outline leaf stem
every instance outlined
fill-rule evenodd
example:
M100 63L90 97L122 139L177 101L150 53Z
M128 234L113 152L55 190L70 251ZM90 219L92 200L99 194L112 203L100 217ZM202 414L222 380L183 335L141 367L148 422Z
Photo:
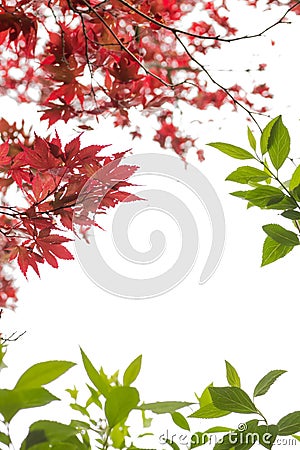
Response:
M262 418L266 425L268 425L268 423L266 418L260 410L257 410L257 412Z
M295 203L296 204L298 209L300 210L300 206L297 200L284 184L279 178L278 169L276 176L272 171L267 165L258 155L256 151L255 152L256 156L255 159L267 169L270 174L272 178L278 182L282 188L287 194ZM297 225L297 227L300 232L300 227L299 229Z
M105 440L104 440L102 449L105 450L109 449L108 448L108 444L109 445L108 441L111 431L111 427L108 427L106 434Z
M10 427L8 422L5 422L5 424L7 432L7 436L9 437L9 441L10 441L9 447L11 450L15 450L15 448L12 442L11 436L10 433Z

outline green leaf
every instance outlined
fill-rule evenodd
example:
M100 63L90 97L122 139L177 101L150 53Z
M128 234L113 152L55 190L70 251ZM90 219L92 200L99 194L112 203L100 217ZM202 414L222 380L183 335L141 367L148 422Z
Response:
M125 448L125 437L129 436L128 435L128 429L127 427L119 426L115 426L112 430L110 434L110 437L112 441L112 447L116 449L121 449Z
M125 437L123 433L123 430L118 427L115 427L110 434L110 437L112 441L112 444L113 448L117 449L121 449L125 448Z
M82 349L80 349L83 362L87 375L95 386L104 397L107 397L110 391L111 391L111 387L107 381L107 380L103 374L98 372Z
M144 410L141 411L142 416L143 426L145 428L149 428L151 426L152 422L153 419L151 418L147 418Z
M43 406L55 400L60 400L44 388L22 389L16 389L16 388L12 390L4 389L0 389L0 412L3 416L6 422L10 422L17 412L21 410L36 407Z
M272 179L272 175L269 169L269 167L267 159L265 158L263 162L264 164L264 171L269 177L266 181L267 184L271 184Z
M256 151L256 140L252 132L248 126L247 128L248 140L250 145L254 151L255 149Z
M229 194L233 196L240 198L245 199L246 199L249 192L252 192L249 190L245 191L236 191Z
M261 425L257 428L257 432L259 435L259 443L264 447L268 449L271 449L275 441L278 434L278 426L276 425Z
M230 433L228 434L223 436L215 445L213 449L216 450L230 450L235 449L234 444L235 441L234 440L235 437L233 438Z
M211 383L204 389L201 395L199 400L200 404L201 408L202 407L208 404L212 403L211 394L210 396L209 387L213 387L213 383Z
M271 237L267 236L267 237L264 242L263 249L262 263L261 266L264 266L274 262L279 259L287 255L294 247L292 246L285 246L273 240Z
M191 418L201 418L205 419L216 418L222 417L227 415L231 413L230 412L217 408L212 402L210 403L200 407L201 408L197 410L188 417Z
M295 170L292 176L289 186L289 190L292 191L300 185L300 165L298 165L298 166Z
M298 211L290 210L288 210L281 213L282 216L291 220L300 220L300 212Z
M267 206L267 209L279 210L292 209L297 207L297 203L290 197L286 195L284 195L283 199L279 202L275 204L270 204L272 205Z
M268 144L269 148L269 152L270 158L274 167L278 170L282 166L286 159L290 151L290 138L289 133L287 129L284 125L280 116L273 126L271 130Z
M66 440L70 437L77 434L78 432L75 427L57 422L55 421L41 420L36 422L30 426L30 430L25 442L29 440L31 435L38 432L41 432L40 435L44 434L44 441L52 443L58 443ZM24 448L29 448L25 446Z
M240 183L241 184L247 184L250 182L254 182L254 183L263 181L269 178L269 175L265 172L259 169L249 166L243 166L241 167L240 167L229 175L226 179L226 180Z
M6 347L0 340L0 371L5 368L7 368L7 367L3 360L4 360L4 359L6 352Z
M258 435L257 431L258 425L258 420L254 419L245 423L243 429L237 429L222 437L220 441L214 446L214 450L232 450L230 449L239 450L247 450L251 448L255 444L258 439Z
M248 394L241 389L237 387L209 387L213 402L216 407L225 411L229 411L233 412L249 414L250 413L257 413L257 409L256 407L249 397Z
M145 403L144 403L138 407L138 409L143 410L150 410L155 413L157 414L172 413L184 407L192 405L193 404L189 402L175 401L165 401L167 402Z
M240 387L241 386L240 379L236 370L229 362L225 360L226 368L226 375L228 383L232 386Z
M89 450L82 442L80 442L76 436L71 436L67 441L61 442L56 442L50 443L47 439L43 430L34 430L29 433L27 437L23 442L20 450L29 450L27 449L34 450Z
M91 394L90 398L87 400L86 407L93 403L101 409L102 409L102 404L100 400L99 399L99 393L91 386L87 384L87 386Z
M292 246L299 245L299 240L296 234L296 233L290 231L277 224L269 224L262 227L266 234L272 238L272 239L280 244L288 246Z
M90 417L90 415L87 409L85 408L87 407L84 407L76 403L72 404L70 404L70 406L73 410L78 411L83 415L88 416L86 417Z
M284 193L279 189L272 186L262 186L247 192L246 199L256 206L263 208L280 202L284 197Z
M127 417L131 410L135 409L139 401L139 394L136 388L124 386L118 386L111 390L106 400L105 407L105 413L110 427L114 427L114 426Z
M278 435L282 436L286 436L294 434L300 431L300 411L296 411L294 412L289 414L283 417L278 423Z
M210 433L220 433L233 431L235 431L231 428L220 426L214 426L216 427L212 427L206 430L205 429L205 433L209 434Z
M89 430L90 428L90 426L88 422L86 422L79 420L71 420L70 426L77 429L78 430L79 428L80 432L82 430Z
M124 374L123 379L123 384L128 386L132 384L135 380L139 374L140 372L142 360L142 355L140 355L129 365Z
M43 430L33 430L35 431L30 431L21 445L20 450L26 450L30 449L37 450L47 450L51 448L50 445L51 445L47 440L47 439Z
M68 361L47 361L45 362L41 362L34 365L25 371L21 376L16 384L15 388L35 388L40 387L49 383L53 381L62 375L72 367L76 364Z
M255 397L260 396L266 394L271 386L277 379L280 376L287 372L284 370L272 370L261 379L255 387L253 396Z
M296 439L296 440L300 442L300 436L298 435L293 434L292 437Z
M190 449L193 449L201 446L206 444L209 440L209 438L207 434L202 432L197 432L192 434L190 441L191 445L190 444Z
M174 412L170 414L174 423L179 427L185 430L186 430L190 431L190 427L188 422L184 416L180 413L177 411Z
M10 437L4 433L2 432L0 432L0 442L8 446L9 446L9 445L11 442Z
M67 391L70 395L72 399L76 401L79 391L77 390L75 386L74 387L73 389L66 389L66 393Z
M179 446L172 440L166 440L166 443L174 450L180 450ZM140 450L142 449L138 449L136 450Z
M241 160L250 159L254 159L254 156L249 152L248 151L236 146L226 143L217 142L215 143L210 143L206 145L208 145L215 148L233 158L239 159Z
M274 125L280 117L279 115L278 117L277 117L270 121L264 129L261 136L260 144L262 155L263 155L268 152L269 146L269 140L271 131Z

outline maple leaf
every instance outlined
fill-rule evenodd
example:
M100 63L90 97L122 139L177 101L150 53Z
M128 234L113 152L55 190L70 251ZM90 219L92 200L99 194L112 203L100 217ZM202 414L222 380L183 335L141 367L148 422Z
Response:
M115 61L111 67L108 68L108 70L114 77L123 82L128 82L133 80L137 80L142 78L145 76L138 74L140 69L140 65L135 61L126 55L127 56L123 55Z
M46 199L49 195L50 193L54 192L57 186L57 183L55 179L51 174L38 172L34 177L32 181L32 189L35 199L36 202L41 202Z
M0 145L0 167L3 166L7 165L11 162L11 158L8 154L9 150L9 146L8 142L7 142Z
M56 257L62 259L70 260L74 259L73 255L61 244L71 240L67 238L59 235L53 235L43 236L40 232L40 237L37 238L36 241L37 246L41 254L45 259L52 267L57 268L58 264Z
M17 258L18 264L24 276L27 277L27 271L29 266L31 266L38 276L40 276L39 271L37 264L38 263L43 263L43 259L40 255L35 252L33 252L31 248L23 245L22 245L18 247L18 256Z
M11 8L9 12L0 9L0 43L3 43L6 38L8 38L9 43L14 42L20 39L20 34L22 33L24 40L25 46L19 46L18 52L23 51L27 57L33 54L36 44L37 36L37 22L36 17L31 14L27 15L22 12L15 11Z
M254 87L253 91L251 92L254 94L259 94L263 96L265 98L271 98L274 96L269 92L269 88L265 83Z
M24 147L24 161L33 168L43 171L49 170L50 169L59 167L63 163L59 158L55 158L51 153L49 143L43 139L36 135L35 140L34 148L28 148Z

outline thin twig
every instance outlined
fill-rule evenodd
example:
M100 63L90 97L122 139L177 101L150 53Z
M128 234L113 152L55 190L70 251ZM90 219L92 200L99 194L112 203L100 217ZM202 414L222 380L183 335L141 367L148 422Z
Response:
M107 23L95 9L91 6L90 6L86 0L83 0L83 1L97 17L114 38L119 45L137 64L144 70L146 74L151 76L161 82L165 86L173 89L173 85L168 83L165 81L160 77L154 73L148 70L135 55L131 52ZM72 6L73 7L70 6L74 12L78 13L78 10Z
M173 33L180 33L190 37L193 37L206 40L213 40L221 42L233 42L246 39L251 39L259 37L281 23L287 23L284 20L290 11L291 11L299 5L300 5L300 1L297 2L289 8L281 18L271 25L266 28L262 31L256 34L250 35L246 35L233 38L223 38L218 35L217 36L213 36L199 35L195 33L190 32L175 28L162 23L151 17L139 10L124 0L117 0L122 4L127 7L134 12L152 23Z
M229 98L233 101L235 105L237 105L241 108L248 114L259 129L262 133L262 129L257 121L254 116L254 113L252 112L244 105L239 101L235 99L235 98L231 92L217 81L210 73L206 68L206 67L199 62L191 53L185 44L182 40L178 35L176 31L174 31L174 35L176 39L181 45L184 49L186 53L190 58L193 62L195 62L207 76L213 84L214 84L224 91Z
M24 332L23 332L16 336L17 332L12 333L9 337L5 338L1 338L1 343L4 344L8 342L14 342L20 339L26 332L25 330Z

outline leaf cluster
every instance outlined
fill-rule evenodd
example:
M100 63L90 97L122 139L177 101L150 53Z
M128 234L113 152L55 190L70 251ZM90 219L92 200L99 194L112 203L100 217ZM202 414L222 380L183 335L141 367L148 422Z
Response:
M278 116L269 122L262 132L259 147L252 132L248 126L248 139L251 151L246 150L231 144L218 142L208 144L231 157L240 160L251 160L252 165L241 166L227 176L226 180L249 186L250 189L232 192L232 195L247 201L247 207L257 207L263 210L274 210L280 212L281 217L287 220L294 227L294 231L275 223L267 224L262 227L267 236L264 241L262 259L262 266L267 265L285 256L299 245L300 223L300 164L293 169L290 179L286 181L282 180L280 170L286 162L294 162L289 157L291 145L289 131L283 123L282 117Z
M250 396L241 386L241 380L236 369L226 360L226 370L227 386L219 387L209 384L199 396L195 393L196 401L163 401L148 403L141 401L138 389L133 386L140 372L142 356L135 358L129 365L121 377L118 371L109 377L101 366L98 371L83 350L81 350L82 361L88 380L87 384L88 396L86 402L79 401L81 394L76 387L67 389L71 399L70 407L80 417L71 420L69 424L48 420L39 420L31 425L27 435L21 445L20 450L67 450L116 449L141 450L145 448L138 443L146 436L154 436L151 431L152 419L167 414L180 432L190 433L190 440L187 446L189 450L206 444L212 435L221 435L213 450L249 449L256 443L270 450L275 444L277 436L292 436L296 439L300 439L295 433L300 432L300 411L295 411L282 417L276 424L270 424L257 406L257 399L267 393L274 382L287 371L283 370L272 370L259 380ZM59 399L44 387L67 372L75 363L67 361L46 361L35 364L24 372L19 378L13 389L0 389L0 425L0 449L13 448L13 439L10 433L10 423L20 411L35 407L42 407ZM215 420L233 413L255 416L236 428L215 425L204 430L197 428L203 423L198 419ZM134 412L141 415L141 431L136 445L131 435L130 417ZM165 438L164 450L171 448L179 450L180 442L173 438ZM2 348L2 368L6 348Z

